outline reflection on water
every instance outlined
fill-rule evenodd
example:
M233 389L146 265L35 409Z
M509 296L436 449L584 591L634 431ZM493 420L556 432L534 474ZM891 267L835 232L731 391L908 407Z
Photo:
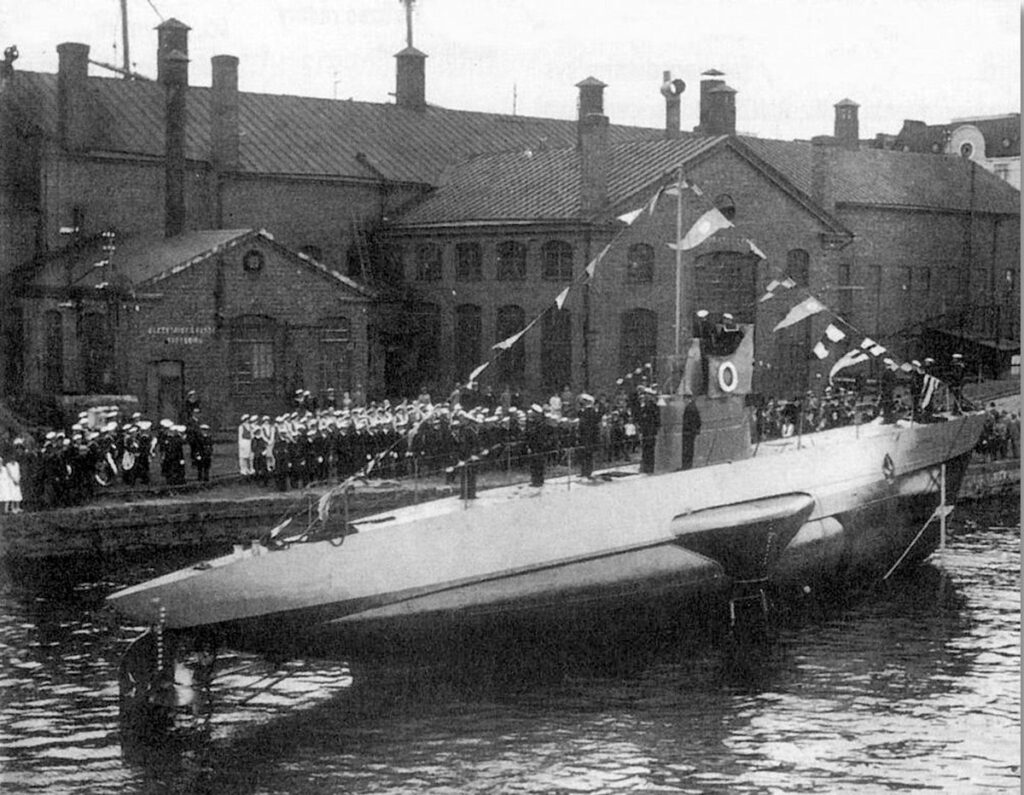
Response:
M864 791L1017 791L1019 787L1019 516L1015 500L959 508L949 547L926 564L867 594L822 601L813 597L782 612L773 642L760 644L696 628L664 643L551 658L541 648L482 657L465 670L399 669L351 673L344 664L299 662L278 670L250 656L222 656L210 710L201 700L178 714L172 731L151 743L123 733L118 717L117 660L143 628L119 625L102 606L106 593L154 574L153 568L120 563L115 571L65 578L45 571L6 587L0 619L0 783L4 792L399 792L416 791L617 792L639 789L677 792Z

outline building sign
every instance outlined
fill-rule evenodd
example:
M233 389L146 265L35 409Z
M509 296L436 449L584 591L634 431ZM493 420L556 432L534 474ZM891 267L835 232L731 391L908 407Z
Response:
M186 325L182 326L151 326L147 328L147 335L158 337L163 336L165 344L189 345L200 344L214 332L213 326L201 326Z

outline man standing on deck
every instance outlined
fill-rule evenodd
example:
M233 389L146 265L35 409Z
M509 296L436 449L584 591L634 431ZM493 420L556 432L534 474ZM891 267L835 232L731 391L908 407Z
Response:
M660 427L660 409L657 404L655 389L644 387L641 394L641 404L638 412L637 423L641 438L641 457L640 472L646 474L653 474L654 470L655 448L657 434Z
M550 450L549 431L543 409L539 404L532 404L526 418L524 437L529 461L530 485L534 487L543 486L545 477L545 460Z
M591 395L584 393L578 396L579 407L578 414L578 437L580 448L580 455L581 477L591 478L594 466L594 455L600 441L601 416L595 405L595 400Z

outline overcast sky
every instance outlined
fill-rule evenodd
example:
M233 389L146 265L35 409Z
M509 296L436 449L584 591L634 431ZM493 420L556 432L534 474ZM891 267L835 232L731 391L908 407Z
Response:
M414 45L427 54L427 101L444 107L506 113L525 115L566 118L575 116L576 83L590 74L606 82L605 111L614 123L662 127L665 107L658 91L664 69L687 82L682 104L683 129L696 125L699 73L715 66L737 92L738 130L776 139L804 138L832 131L833 103L848 97L859 103L861 138L898 130L906 117L939 124L958 117L993 115L1020 111L1020 4L1009 0L631 0L620 2L559 0L418 0L414 8ZM405 12L400 0L127 0L131 58L136 72L155 76L156 26L162 18L176 18L190 26L191 83L210 85L210 56L230 53L240 58L240 88L245 91L389 102L394 88L394 54L405 46ZM0 0L0 48L16 43L21 54L17 69L56 72L58 42L76 40L90 45L92 59L121 65L120 0ZM112 74L94 66L92 74Z

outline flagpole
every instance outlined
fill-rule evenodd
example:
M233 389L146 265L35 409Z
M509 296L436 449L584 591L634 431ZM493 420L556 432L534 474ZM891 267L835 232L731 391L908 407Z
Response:
M680 166L677 173L677 191L675 256L676 274L675 319L675 338L674 351L676 358L676 366L679 366L678 358L680 354L681 328L681 289L682 267L682 249L681 245L682 235L682 192L683 170Z

